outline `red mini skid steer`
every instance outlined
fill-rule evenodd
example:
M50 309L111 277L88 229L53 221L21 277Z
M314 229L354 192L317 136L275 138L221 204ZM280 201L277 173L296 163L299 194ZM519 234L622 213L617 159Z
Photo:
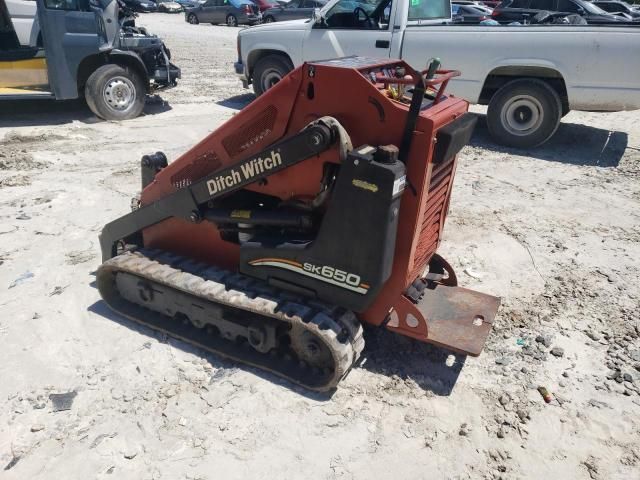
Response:
M272 372L310 389L322 391L334 388L359 358L364 347L361 322L380 325L398 333L474 356L480 354L500 303L498 298L458 287L451 266L437 254L449 202L458 152L470 139L476 118L467 113L468 102L443 94L448 81L459 72L437 70L435 61L426 72L417 72L402 61L351 57L301 65L275 86L171 164L161 152L142 158L142 194L132 212L106 225L101 234L103 262L97 273L99 293L111 308L129 318L216 353Z

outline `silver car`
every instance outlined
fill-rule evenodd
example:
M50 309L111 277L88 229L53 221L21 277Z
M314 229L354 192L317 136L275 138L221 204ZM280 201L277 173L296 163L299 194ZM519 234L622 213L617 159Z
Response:
M292 0L286 3L280 1L278 6L269 9L263 12L263 21L266 23L289 20L311 18L314 8L322 8L327 2L327 0Z
M230 26L237 26L241 24L256 24L261 22L262 18L259 8L256 4L249 0L208 0L202 4L193 8L187 8L185 12L185 20L189 23L193 24L204 23L218 24L225 23Z

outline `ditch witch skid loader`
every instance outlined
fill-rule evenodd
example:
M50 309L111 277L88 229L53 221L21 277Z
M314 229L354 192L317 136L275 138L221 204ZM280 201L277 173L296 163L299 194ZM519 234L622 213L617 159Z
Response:
M468 141L476 122L464 100L443 95L448 80L460 72L436 71L437 61L424 72L415 71L402 61L352 57L304 64L170 165L161 152L142 158L142 193L132 212L104 226L100 239L104 262L96 273L100 295L112 309L131 319L221 355L273 372L311 390L332 390L360 357L364 344L361 321L380 326L415 339L474 356L480 354L499 305L500 299L456 286L456 276L447 262L436 254L448 208L458 152Z

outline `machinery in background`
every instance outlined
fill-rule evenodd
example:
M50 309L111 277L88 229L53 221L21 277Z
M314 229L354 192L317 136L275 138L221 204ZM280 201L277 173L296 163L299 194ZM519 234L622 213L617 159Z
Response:
M170 62L170 53L161 39L136 26L131 12L125 7L121 8L117 0L37 0L37 17L40 30L36 45L24 45L19 41L4 0L0 0L0 100L43 99L67 100L84 96L88 105L97 116L107 120L122 120L137 117L143 111L146 93L175 86L181 70Z
M383 327L420 341L433 343L464 354L480 355L500 302L498 298L459 287L451 266L437 254L448 209L458 153L469 140L477 119L467 112L468 102L443 94L449 80L460 72L437 70L433 61L428 71L419 73L400 60L351 57L304 64L171 164L161 152L142 158L142 193L132 212L106 225L100 237L103 259L96 276L100 295L112 309L129 318L203 348L274 373L307 388L320 391L333 389L358 360L364 347L361 322Z

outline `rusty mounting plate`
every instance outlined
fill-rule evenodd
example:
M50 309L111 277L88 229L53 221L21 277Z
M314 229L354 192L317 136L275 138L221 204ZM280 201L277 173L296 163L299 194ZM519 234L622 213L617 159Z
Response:
M395 308L398 315L395 321L387 323L387 328L398 333L409 336L423 342L432 343L463 354L478 356L482 351L501 301L500 298L456 286L448 286L440 284L432 284L434 288L426 288L420 301L416 304L403 296Z
M433 289L426 289L423 297L416 306L427 321L428 335L427 341L456 351L474 356L478 356L482 351L501 301L500 298L460 287L438 285Z

